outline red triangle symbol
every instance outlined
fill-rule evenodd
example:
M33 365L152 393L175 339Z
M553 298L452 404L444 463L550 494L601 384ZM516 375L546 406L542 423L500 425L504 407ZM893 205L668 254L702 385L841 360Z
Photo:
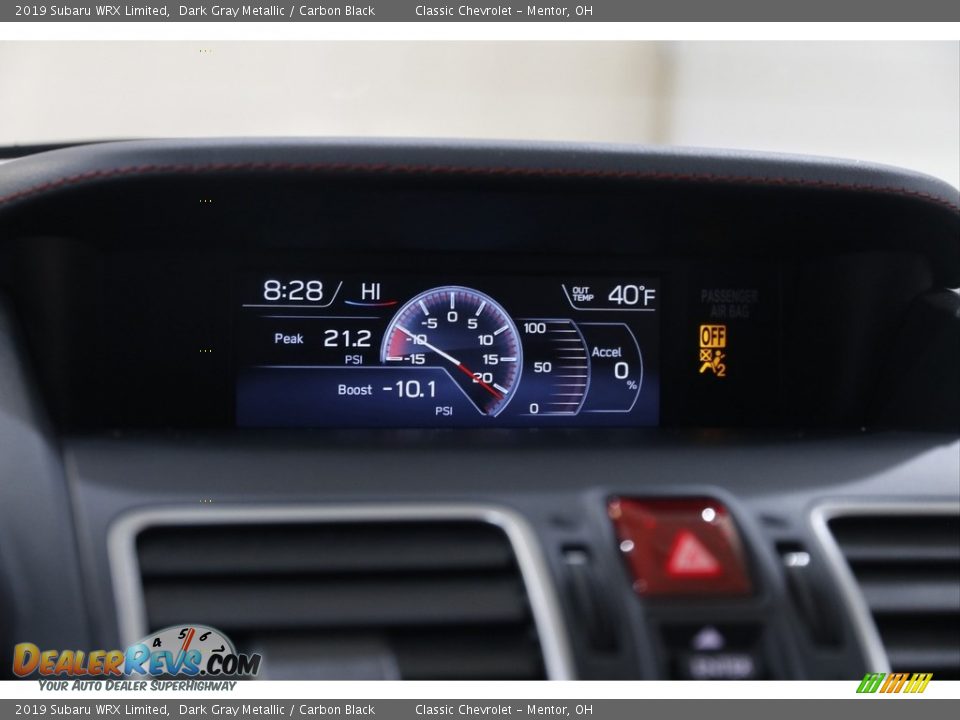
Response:
M700 577L715 576L721 573L721 567L719 562L692 532L685 530L679 532L675 538L669 557L666 569L669 575L677 577Z

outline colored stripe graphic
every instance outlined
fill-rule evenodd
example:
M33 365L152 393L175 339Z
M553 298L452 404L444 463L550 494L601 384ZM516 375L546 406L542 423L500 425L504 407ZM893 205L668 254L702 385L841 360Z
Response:
M911 693L923 693L932 678L932 673L914 673L911 678L904 692Z
M916 694L923 693L933 677L933 673L892 673L888 675L884 673L866 673L856 691L865 694L879 693L886 694L907 693Z

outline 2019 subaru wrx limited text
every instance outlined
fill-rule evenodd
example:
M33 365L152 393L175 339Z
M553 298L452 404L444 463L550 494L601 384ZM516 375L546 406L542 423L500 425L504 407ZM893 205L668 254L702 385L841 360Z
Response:
M960 674L960 377L960 213L956 189L925 176L875 165L789 156L578 145L290 140L168 140L94 144L25 154L0 165L0 617L2 672L11 674L13 644L28 641L40 648L121 648L181 626L214 628L242 655L260 655L259 678L858 678L870 670Z

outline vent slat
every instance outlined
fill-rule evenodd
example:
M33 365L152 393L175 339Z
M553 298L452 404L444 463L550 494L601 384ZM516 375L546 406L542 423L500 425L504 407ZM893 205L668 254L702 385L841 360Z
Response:
M934 672L936 677L954 672L960 665L960 647L956 648L941 647L937 648L902 648L894 646L886 646L891 668L919 668L923 672Z
M843 545L845 557L852 564L887 563L894 557L900 561L929 563L942 562L947 564L954 563L960 563L960 545L955 546L947 545L937 545L912 539L907 539L903 546L891 548L885 545L872 545L864 543L848 544Z
M861 516L847 516L836 519L830 523L831 530L841 547L860 545L877 548L888 547L894 556L904 547L908 548L926 545L930 547L949 548L956 547L960 533L960 516L940 515L865 515Z
M830 528L856 579L874 618L893 670L900 672L932 672L941 679L960 677L960 515L919 514L913 515L841 517L830 521Z
M497 626L484 624L440 629L420 628L413 630L400 629L377 634L362 630L346 631L257 632L251 635L225 628L235 640L264 654L265 663L275 666L278 656L288 662L298 659L340 666L361 655L360 667L354 670L356 679L363 679L361 673L371 664L397 665L402 668L404 679L484 680L543 679L543 669L537 640L526 624ZM363 649L371 650L364 656Z
M136 540L146 611L151 630L189 622L215 626L230 635L241 650L261 649L270 679L346 679L373 676L424 679L543 679L544 664L524 583L505 531L480 521L367 522L228 524L147 528Z
M198 620L216 627L263 628L368 626L425 625L486 622L495 623L518 622L528 617L522 586L517 579L485 578L481 584L474 579L436 578L418 580L364 578L331 582L292 581L276 582L158 582L145 584L151 624L160 627Z
M502 633L480 634L448 638L438 637L409 636L397 639L395 645L406 679L472 680L477 679L526 679L535 678L542 673L542 663L537 650L537 644L534 639L514 630L508 636Z
M960 612L960 579L937 579L933 578L915 579L906 583L902 577L890 576L884 578L866 577L862 574L857 574L861 589L868 605L873 613L939 613Z
M144 577L228 576L238 573L253 574L443 571L510 567L513 561L512 550L494 528L480 524L452 526L444 523L435 527L410 525L399 532L384 531L380 525L367 529L354 525L332 526L270 526L251 532L231 531L223 535L216 526L181 528L175 533L149 533L141 538L138 546L141 572Z

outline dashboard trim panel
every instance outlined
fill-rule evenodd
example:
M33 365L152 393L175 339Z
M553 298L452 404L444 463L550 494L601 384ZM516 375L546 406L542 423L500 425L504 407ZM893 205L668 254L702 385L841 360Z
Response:
M629 180L795 188L897 196L938 206L956 214L960 211L959 192L948 184L923 174L882 165L828 158L809 158L785 154L670 148L647 148L627 145L536 142L425 141L421 140L366 140L272 138L268 139L202 139L127 141L77 146L9 161L0 178L0 208L49 193L117 178L271 172L352 174L515 177Z

